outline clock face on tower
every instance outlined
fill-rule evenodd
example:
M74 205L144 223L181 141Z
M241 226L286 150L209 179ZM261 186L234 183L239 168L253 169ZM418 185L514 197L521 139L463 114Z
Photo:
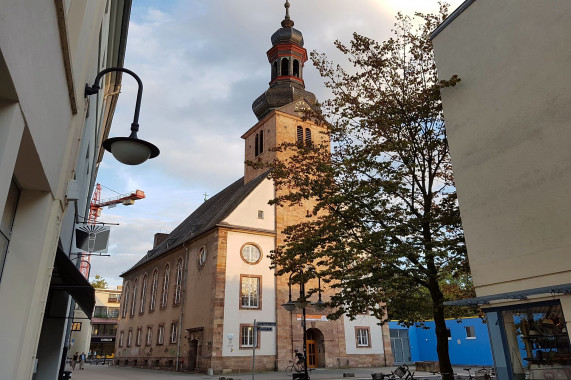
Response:
M304 116L304 114L310 109L307 107L307 103L304 101L298 101L295 103L295 107L294 110L300 117Z

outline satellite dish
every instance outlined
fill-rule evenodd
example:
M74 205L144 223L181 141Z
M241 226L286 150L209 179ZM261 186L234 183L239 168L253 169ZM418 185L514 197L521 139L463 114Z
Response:
M77 248L86 252L102 252L107 251L110 231L110 226L90 225L83 225L76 228L75 232L76 242L76 246Z

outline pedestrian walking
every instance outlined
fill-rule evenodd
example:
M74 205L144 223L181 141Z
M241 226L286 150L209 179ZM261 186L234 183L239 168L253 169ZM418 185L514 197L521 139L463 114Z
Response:
M78 352L77 352L73 355L72 360L72 361L71 365L73 370L75 370L75 367L79 359Z
M84 352L82 352L82 354L80 356L79 369L82 370L84 369L83 366L85 362L86 357Z

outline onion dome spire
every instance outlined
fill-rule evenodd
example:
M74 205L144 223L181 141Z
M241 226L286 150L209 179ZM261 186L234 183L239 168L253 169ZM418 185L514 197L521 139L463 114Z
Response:
M305 90L305 85L303 79L303 69L304 63L308 60L307 51L303 46L304 42L302 33L293 27L294 23L289 14L290 2L287 0L284 6L286 10L285 18L281 23L282 27L275 32L271 37L272 47L267 53L268 60L271 65L271 80L269 84L269 88L253 102L252 108L259 121L272 110L286 105L292 102L305 99L309 104L316 104L317 100L314 94Z

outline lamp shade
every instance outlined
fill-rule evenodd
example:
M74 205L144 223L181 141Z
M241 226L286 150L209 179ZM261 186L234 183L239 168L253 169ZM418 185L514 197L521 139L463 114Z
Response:
M137 138L129 137L116 137L108 139L103 142L103 146L107 151L111 152L116 159L120 162L127 165L138 165L144 162L148 159L158 156L160 152L156 146L146 141Z
M290 312L294 311L296 307L295 303L290 300L286 303L282 304L282 305L286 310Z
M326 308L325 304L320 297L317 302L313 303L312 302L312 306L314 306L316 310L320 311L325 309Z
M296 300L294 304L295 304L296 307L302 309L308 306L309 304L309 302L303 298L299 298L301 299Z

